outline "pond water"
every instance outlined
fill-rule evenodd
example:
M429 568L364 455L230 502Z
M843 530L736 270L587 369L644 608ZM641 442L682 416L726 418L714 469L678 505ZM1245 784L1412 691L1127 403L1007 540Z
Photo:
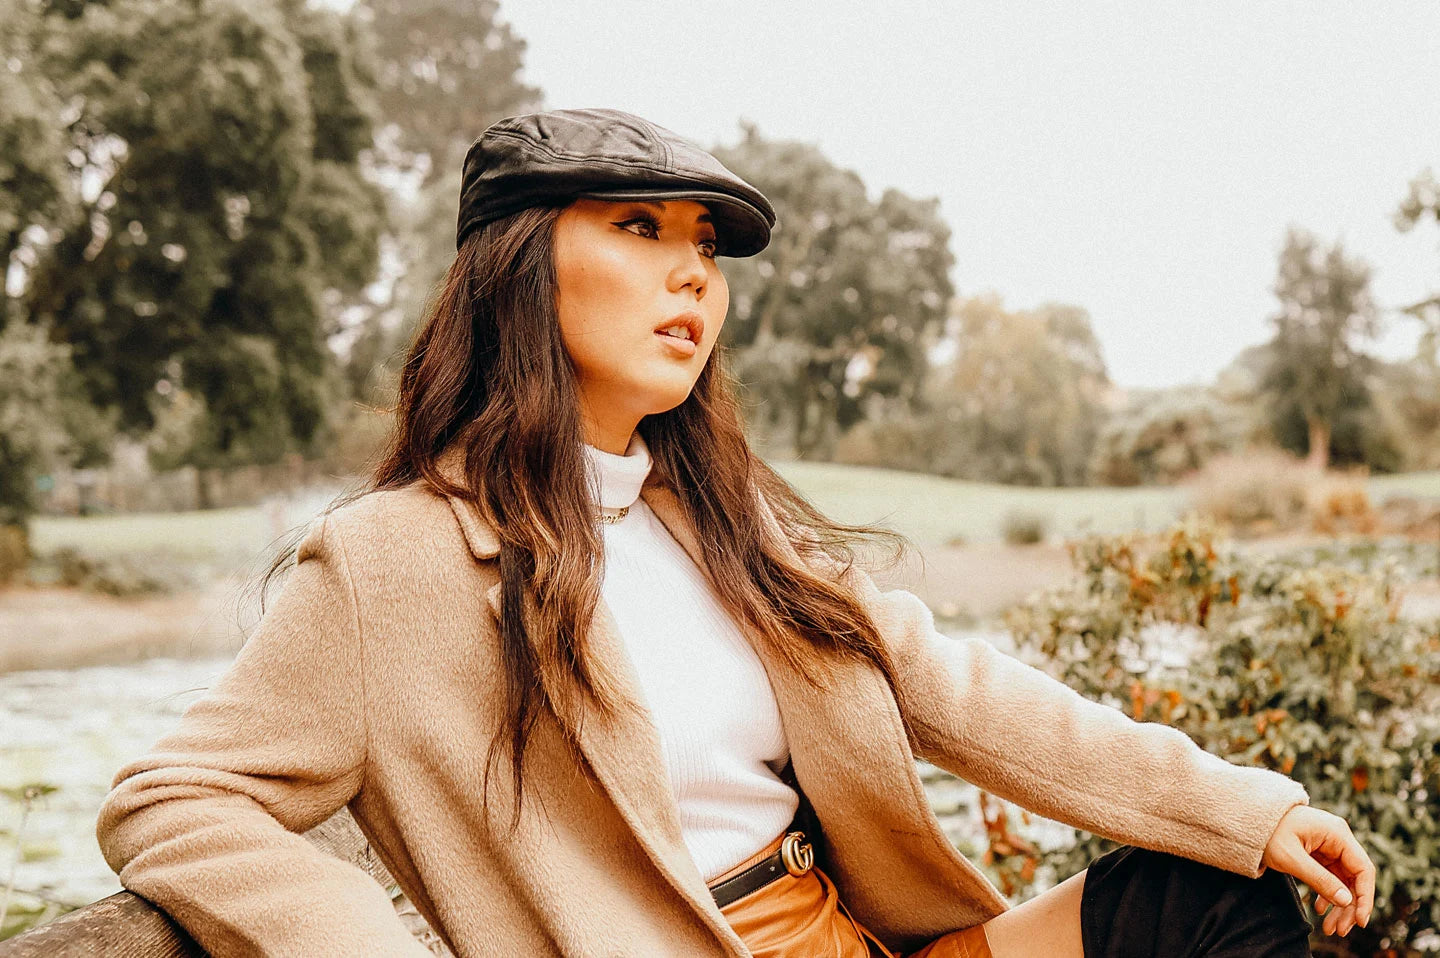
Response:
M34 906L47 902L74 908L120 890L119 882L102 857L94 833L95 816L119 767L150 749L154 742L176 726L185 708L217 680L230 663L229 657L193 660L154 659L134 664L0 674L0 823L0 895L14 868L13 906ZM975 788L921 762L922 778L947 834L967 856L977 857L985 845ZM1021 833L1046 848L1070 843L1072 830L1035 818ZM49 785L55 790L31 800L28 812L17 794L27 785Z
M229 658L201 660L156 659L130 665L0 673L0 788L8 791L0 806L0 890L14 862L16 892L38 893L67 905L80 905L120 890L119 882L102 857L94 835L95 816L116 771L176 725L184 709L223 673ZM28 814L13 791L38 783L57 789L32 801Z

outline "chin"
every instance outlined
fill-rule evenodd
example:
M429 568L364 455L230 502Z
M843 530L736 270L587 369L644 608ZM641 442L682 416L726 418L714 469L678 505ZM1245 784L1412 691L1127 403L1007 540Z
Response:
M645 392L648 400L646 404L652 414L666 412L680 405L689 397L694 385L694 380L687 380L682 383L668 384L652 384Z

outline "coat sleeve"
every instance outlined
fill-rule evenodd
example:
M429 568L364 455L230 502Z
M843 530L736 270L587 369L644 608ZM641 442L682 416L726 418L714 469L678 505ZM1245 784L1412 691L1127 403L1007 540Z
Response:
M186 710L176 731L160 740L149 753L121 768L99 812L95 831L103 855L126 888L161 907L209 953L229 956L344 954L427 956L431 953L407 931L384 889L362 869L322 850L301 836L350 801L363 785L367 744L362 640L353 590L334 522L327 516L313 527L299 546L296 564L282 590L227 672L207 695Z
M854 567L846 575L895 654L899 703L913 754L982 788L1048 818L1127 844L1175 854L1255 878L1263 872L1262 853L1278 822L1291 807L1310 802L1302 784L1276 771L1233 764L1200 748L1187 734L1165 724L1135 721L1118 709L1090 700L1044 672L1002 652L978 637L952 638L937 631L931 611L919 597L905 590L880 591L867 573Z

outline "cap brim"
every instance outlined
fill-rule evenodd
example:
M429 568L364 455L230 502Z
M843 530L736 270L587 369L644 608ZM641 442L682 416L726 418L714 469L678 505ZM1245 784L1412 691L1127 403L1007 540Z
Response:
M668 188L632 189L590 190L575 194L580 197L615 201L638 200L691 199L708 205L716 228L717 238L717 255L732 257L747 257L760 252L769 244L771 224L757 207L732 194L702 189Z

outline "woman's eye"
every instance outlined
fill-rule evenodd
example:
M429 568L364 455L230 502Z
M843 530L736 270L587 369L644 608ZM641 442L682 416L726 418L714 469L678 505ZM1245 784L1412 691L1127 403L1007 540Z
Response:
M653 233L658 234L659 225L657 221L648 217L638 217L619 224L623 227L629 227L635 225L640 225L646 227Z
M639 225L649 230L649 234L636 234L657 238L660 226L658 221L649 217L638 217L616 224L624 228ZM702 248L702 254L708 258L713 258L717 255L718 245L718 239L707 239L699 241Z

